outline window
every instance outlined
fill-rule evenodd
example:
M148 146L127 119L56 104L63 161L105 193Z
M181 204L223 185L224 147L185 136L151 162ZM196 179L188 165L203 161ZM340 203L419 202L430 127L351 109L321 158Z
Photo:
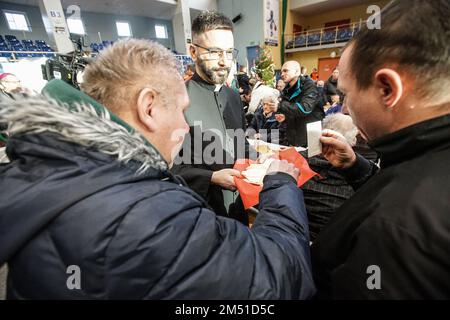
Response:
M70 33L84 35L85 33L84 27L81 19L78 19L70 18L66 20L68 21L67 22Z
M31 31L31 29L29 25L28 20L25 13L21 12L9 11L4 11L5 16L10 30Z
M117 32L119 37L131 37L132 35L131 27L130 26L128 22L116 22Z
M164 25L155 25L155 29L156 37L160 39L166 39L168 38L166 26Z

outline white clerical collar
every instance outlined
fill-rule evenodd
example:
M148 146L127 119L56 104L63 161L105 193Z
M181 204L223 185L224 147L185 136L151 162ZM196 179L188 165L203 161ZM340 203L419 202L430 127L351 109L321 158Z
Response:
M221 84L217 84L216 83L214 92L219 92L221 89L222 85Z

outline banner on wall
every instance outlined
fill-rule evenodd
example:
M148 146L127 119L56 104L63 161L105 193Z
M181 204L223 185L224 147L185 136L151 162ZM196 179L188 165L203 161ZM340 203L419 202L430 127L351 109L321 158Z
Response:
M265 44L271 46L277 46L278 44L279 14L279 0L264 0L264 34Z

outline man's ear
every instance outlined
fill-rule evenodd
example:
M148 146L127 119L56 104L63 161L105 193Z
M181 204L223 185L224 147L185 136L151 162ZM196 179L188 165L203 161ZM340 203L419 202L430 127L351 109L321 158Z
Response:
M189 47L190 56L191 56L194 62L196 62L197 58L197 52L195 46L191 44Z
M395 71L391 69L385 68L378 71L375 75L375 79L376 87L379 93L380 98L384 106L388 108L394 108L402 97L404 91L404 87L401 76Z
M155 105L156 91L150 88L145 88L140 91L137 101L137 111L140 122L150 131L153 132L157 130L157 124L154 118L155 113L156 115Z

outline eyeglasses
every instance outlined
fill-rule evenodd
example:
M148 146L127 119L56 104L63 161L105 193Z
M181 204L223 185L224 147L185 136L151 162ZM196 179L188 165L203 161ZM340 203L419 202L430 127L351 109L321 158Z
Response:
M226 59L231 60L235 59L237 57L238 51L237 49L232 49L224 50L217 48L207 48L194 43L192 44L195 46L206 50L208 51L200 54L202 55L206 55L207 59L210 60L216 60L220 59L221 56L224 56Z

